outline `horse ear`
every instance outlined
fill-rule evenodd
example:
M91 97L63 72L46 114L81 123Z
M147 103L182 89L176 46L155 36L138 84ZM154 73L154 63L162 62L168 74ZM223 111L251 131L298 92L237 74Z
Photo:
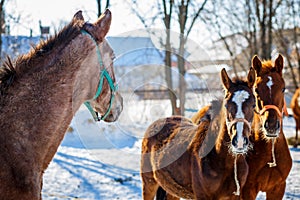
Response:
M251 89L254 85L256 80L256 73L254 69L254 68L251 67L248 73L247 79L248 85Z
M91 24L87 23L85 23L83 29L84 29L93 36L94 39L99 42L102 42L104 38L108 32L110 27L111 21L111 12L107 9L98 19L95 23Z
M252 66L255 70L258 76L259 76L262 68L262 64L260 60L257 55L255 55L252 60Z
M82 14L82 11L81 10L79 11L73 16L73 20L74 22L79 21L84 23L84 18Z
M283 59L283 57L280 53L275 61L275 65L276 71L277 72L281 75L282 75L282 71L284 66Z
M99 28L99 33L98 40L99 38L101 42L102 41L104 37L105 37L109 30L111 23L112 16L110 11L111 10L107 9L106 10L99 18L96 23L93 24L97 27L98 30Z
M228 90L232 84L232 82L227 73L224 67L221 71L221 77L222 83L224 87L224 88Z

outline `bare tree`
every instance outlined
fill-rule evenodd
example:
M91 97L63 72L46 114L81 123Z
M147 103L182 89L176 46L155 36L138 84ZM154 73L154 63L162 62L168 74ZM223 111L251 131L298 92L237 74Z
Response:
M280 45L279 48L284 54L287 62L286 62L289 69L287 75L291 77L293 86L293 88L298 88L300 80L300 52L299 45L300 39L299 41L300 30L299 26L300 22L300 18L299 14L300 8L300 0L285 0L282 2L283 6L281 15L277 15L275 19L276 19L275 24L277 24L278 28L275 33L276 41Z
M104 10L102 10L102 0L97 0L97 7L98 13L98 17L101 16L102 12L107 8L108 8L110 4L110 0L106 0L106 4L105 5Z
M176 109L180 111L180 113L175 113L178 114L184 115L185 106L185 102L186 86L184 78L186 72L185 67L185 45L189 35L190 34L197 19L199 19L199 14L200 16L201 11L203 11L205 6L208 0L204 0L201 5L197 2L195 2L188 0L181 0L179 4L178 5L178 21L180 29L179 44L179 50L177 56L178 67L180 75L179 80L179 96L180 104L178 109ZM189 18L191 19L189 24L187 23ZM197 9L192 10L190 9L195 8Z
M138 8L138 3L136 0L132 0L132 10L138 17L144 25L146 29L147 28L151 27L151 23L158 19L162 21L165 26L165 39L161 40L165 49L166 81L169 88L169 92L168 92L172 107L172 113L184 115L185 96L186 90L186 84L184 78L186 72L185 65L185 54L186 56L185 47L186 43L196 21L199 20L200 13L203 11L206 4L209 0L204 0L200 5L198 1L186 0L182 0L178 1L170 0L169 1L163 0L157 0L158 13L155 13L147 19L147 16L141 13ZM179 91L178 95L174 94L172 85L171 60L171 56L175 54L177 57L177 65L179 73L178 81L179 83ZM171 29L171 24L177 24L173 27L178 27L179 36L179 44L171 46L171 31L177 32L172 27Z

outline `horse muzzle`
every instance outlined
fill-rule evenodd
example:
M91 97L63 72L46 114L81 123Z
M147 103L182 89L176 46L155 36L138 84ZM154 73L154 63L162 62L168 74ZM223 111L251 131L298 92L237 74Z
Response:
M281 124L279 120L276 120L276 121L272 123L267 120L266 122L265 120L264 127L265 131L265 135L270 138L274 138L279 136L280 128L281 128Z
M116 94L115 99L113 103L112 107L109 113L105 119L103 120L106 122L113 122L117 121L119 117L123 110L123 100L122 96L117 93Z

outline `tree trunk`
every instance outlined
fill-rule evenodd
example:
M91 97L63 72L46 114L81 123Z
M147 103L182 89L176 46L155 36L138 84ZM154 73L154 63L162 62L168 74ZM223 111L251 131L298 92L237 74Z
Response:
M272 26L273 22L272 24L273 15L275 11L274 9L273 11L273 0L269 0L269 10L268 27L268 40L266 48L267 48L267 57L268 55L267 59L271 59L272 45L273 40L272 35L272 28L273 30Z
M185 68L185 62L184 53L185 40L183 35L181 33L180 38L180 43L179 52L177 56L178 67L179 71L179 98L180 102L179 105L179 109L177 109L181 112L177 114L179 114L184 115L185 107L185 99L186 89L185 74L186 73Z
M172 68L172 62L171 58L172 54L171 43L171 31L170 33L171 20L173 4L174 3L173 0L169 1L169 11L165 0L163 0L164 18L164 22L166 30L165 50L165 78L167 85L168 89L168 93L170 101L172 108L172 115L177 114L177 110L176 103L177 98L174 92L173 93L172 75L172 71L171 66Z
M165 77L168 89L168 93L172 108L172 115L177 114L176 100L177 99L175 93L173 92L172 75L172 68L171 70L172 64L171 58L172 52L171 53L170 35L170 29L166 29L167 36L166 36L165 61L166 66L165 67Z

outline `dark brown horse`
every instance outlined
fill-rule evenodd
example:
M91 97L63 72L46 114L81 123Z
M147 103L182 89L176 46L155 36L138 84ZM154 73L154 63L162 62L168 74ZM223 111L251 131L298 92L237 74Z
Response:
M195 199L206 199L239 198L240 193L240 189L245 183L248 172L248 168L244 154L248 151L249 147L248 137L251 130L251 122L253 118L253 107L255 104L255 98L252 92L252 87L255 81L255 72L252 68L249 72L247 81L243 81L239 80L233 81L229 78L224 68L221 73L222 82L225 89L225 95L223 103L219 102L215 102L208 108L207 113L201 120L198 126L190 120L180 116L174 116L157 120L148 127L142 144L141 171L143 195L143 199L148 200L153 199L160 187L168 193L168 198L176 199L180 198Z
M247 158L247 162L249 166L249 172L246 183L243 189L242 195L243 199L251 200L255 199L259 191L266 192L267 199L271 200L282 199L284 195L286 183L286 179L290 171L292 165L292 161L288 146L283 132L282 123L283 114L285 109L285 102L284 97L285 83L282 76L283 64L283 58L280 54L274 63L270 61L261 62L259 58L255 55L252 61L252 66L256 71L257 75L255 92L256 96L256 112L252 129L253 132L250 138L250 140L253 145L253 150L249 151Z
M298 140L298 131L300 128L300 88L298 88L295 92L292 98L290 106L293 112L293 116L295 120L296 125L296 129L295 131L296 133L295 138L295 142L294 147L297 147L299 143Z
M13 62L9 59L0 69L0 125L1 129L0 138L0 199L11 200L36 200L41 199L42 179L43 173L52 159L72 119L73 115L86 100L99 113L106 116L105 121L109 122L116 121L122 109L122 98L115 90L114 84L115 80L112 62L113 56L113 51L104 38L109 29L111 21L111 14L108 9L93 25L84 21L81 11L76 13L69 25L63 28L58 34L39 44L26 55L22 55ZM102 84L102 89L98 88L98 84Z

